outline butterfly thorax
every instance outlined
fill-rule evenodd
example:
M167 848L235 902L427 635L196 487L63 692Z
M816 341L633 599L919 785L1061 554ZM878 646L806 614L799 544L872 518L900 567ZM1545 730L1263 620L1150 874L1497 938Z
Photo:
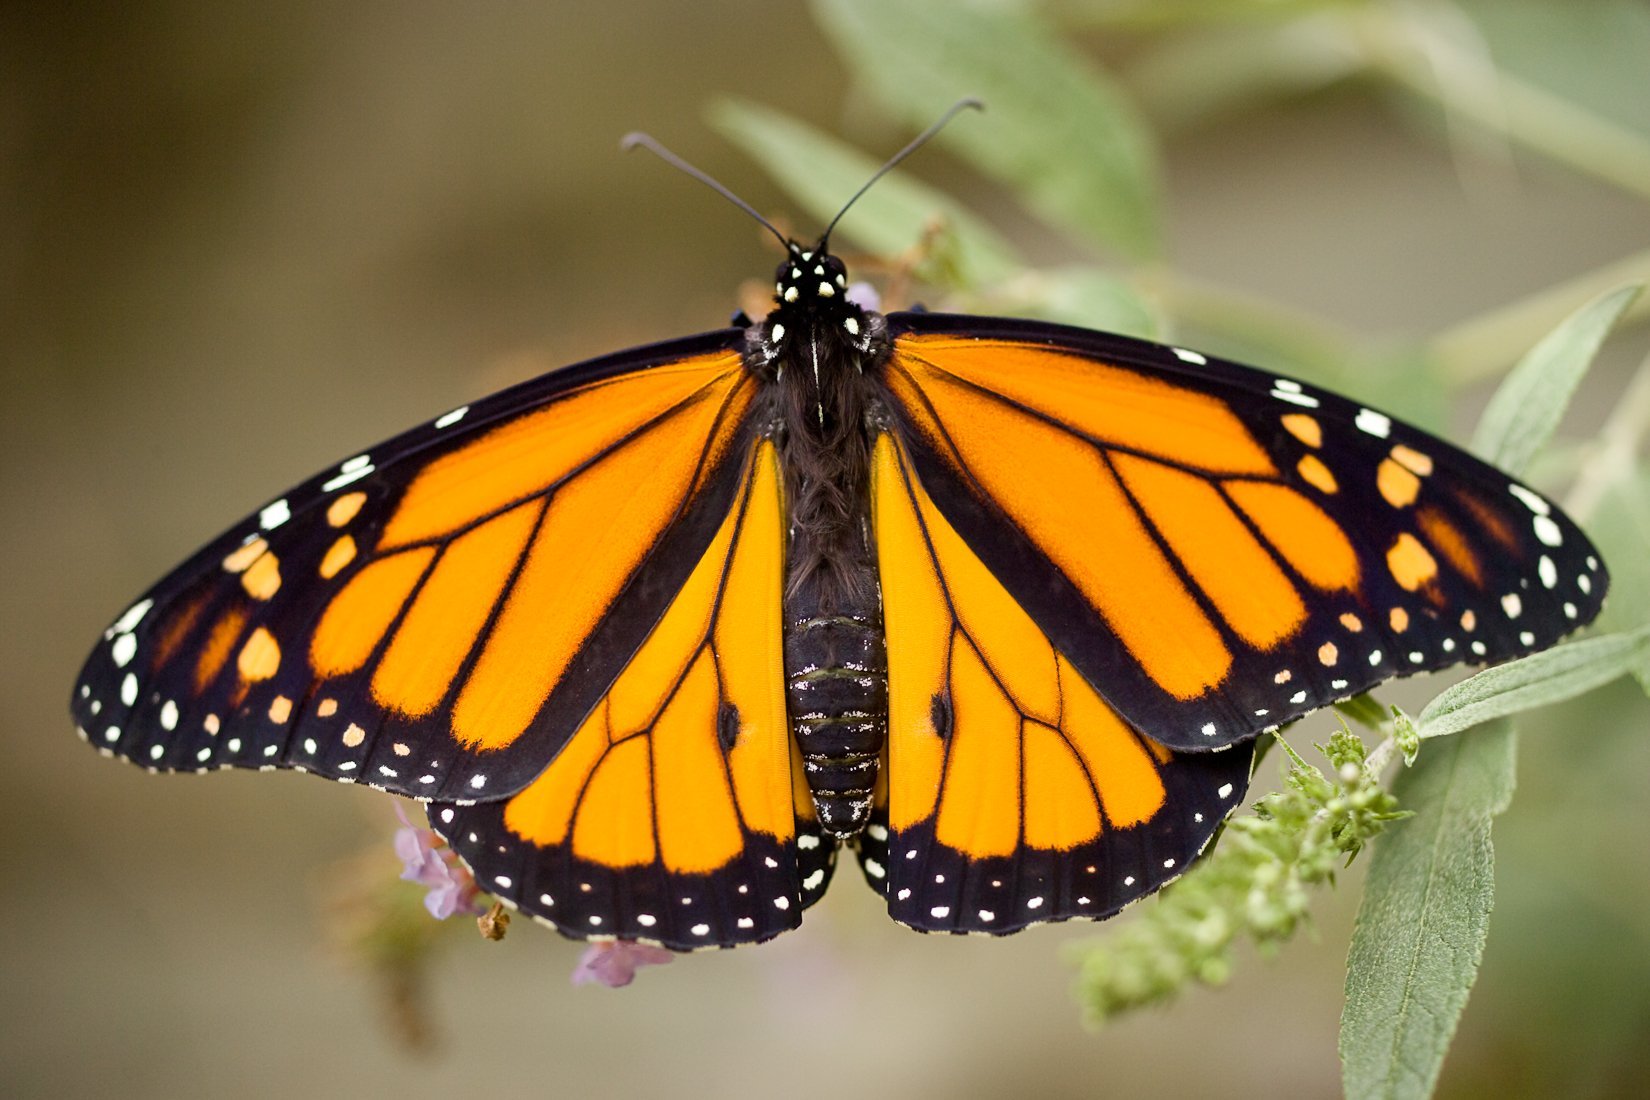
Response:
M874 424L883 416L870 378L887 354L882 318L849 300L845 266L827 252L795 246L776 274L776 306L747 336L747 364L766 383L772 406L771 427L780 459L791 524L784 600L787 695L790 717L822 824L835 835L852 836L866 824L886 730L886 662L875 560L869 528L869 481Z

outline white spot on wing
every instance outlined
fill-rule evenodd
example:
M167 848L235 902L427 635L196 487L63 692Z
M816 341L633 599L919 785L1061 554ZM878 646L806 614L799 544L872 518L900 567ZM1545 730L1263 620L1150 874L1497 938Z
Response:
M129 633L123 633L115 638L111 646L111 657L117 667L125 667L132 659L136 652L137 646L135 637Z
M468 405L457 408L433 421L433 427L437 429L444 429L461 421L469 411Z
M134 629L153 606L153 599L146 599L130 607L106 632L105 637L111 637L116 634L128 633Z
M1549 516L1552 507L1544 498L1520 485L1516 484L1509 484L1509 492L1521 501L1528 509L1539 516Z
M1360 408L1355 418L1355 426L1366 433L1381 438L1386 438L1390 435L1391 422L1390 418L1382 414L1366 408Z
M1195 351L1176 347L1170 348L1175 356L1183 361L1199 365L1206 365L1207 361L1206 357Z
M263 511L258 513L258 526L267 531L272 531L288 520L292 518L292 506L286 502L286 498L282 497L273 504L266 504Z

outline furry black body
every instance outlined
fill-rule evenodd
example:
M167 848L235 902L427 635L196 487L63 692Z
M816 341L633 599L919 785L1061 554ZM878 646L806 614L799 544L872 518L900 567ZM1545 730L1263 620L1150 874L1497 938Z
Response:
M788 714L822 826L834 836L853 837L867 824L887 726L887 667L876 559L869 525L871 446L886 417L874 380L888 353L882 317L848 300L845 267L820 246L808 251L792 243L788 259L777 270L775 309L747 330L746 367L764 381L771 406L766 421L778 453L790 520L783 611Z

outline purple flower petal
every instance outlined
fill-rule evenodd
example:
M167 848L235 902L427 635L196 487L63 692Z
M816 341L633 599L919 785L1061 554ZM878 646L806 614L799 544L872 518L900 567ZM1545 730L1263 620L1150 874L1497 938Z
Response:
M393 808L404 826L395 833L394 848L403 865L402 880L416 882L428 888L424 904L433 917L444 920L461 911L478 914L486 910L479 898L480 892L469 872L459 863L455 854L443 844L433 831L413 825L397 801Z
M844 296L846 300L868 311L879 311L881 306L880 295L873 285L865 282L855 282L848 287Z
M674 953L664 948L641 944L630 941L620 940L594 943L588 946L571 976L573 985L601 984L610 988L617 988L630 984L638 968L648 965L661 965L673 961Z

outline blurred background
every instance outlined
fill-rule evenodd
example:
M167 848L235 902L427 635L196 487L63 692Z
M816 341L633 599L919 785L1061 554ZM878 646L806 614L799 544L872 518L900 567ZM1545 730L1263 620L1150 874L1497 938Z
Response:
M751 103L775 109L880 158L916 131L864 73L853 35L898 59L903 25L845 3L282 4L155 0L139 5L0 7L0 950L0 1090L10 1096L383 1094L925 1096L1330 1096L1340 1089L1335 1044L1359 867L1317 900L1315 928L1269 960L1247 956L1230 986L1090 1032L1082 1025L1063 948L1101 929L1048 926L1002 941L921 937L894 926L848 867L800 931L758 948L682 958L619 992L567 985L580 948L525 923L496 945L454 925L414 1001L431 1034L416 1051L374 974L340 948L339 879L395 875L386 798L289 774L159 778L96 757L76 740L64 706L79 663L103 627L144 587L235 518L328 462L504 384L604 351L719 326L774 259L758 228L704 189L616 142L642 127L800 233L818 224L728 138L754 149ZM927 300L1111 322L1286 366L1412 414L1462 440L1495 378L1550 325L1594 293L1650 272L1650 7L1634 1L1088 3L1026 4L1041 34L1109 88L1146 157L1135 173L1162 233L1104 219L1075 234L952 145L925 151L909 174L964 203L1018 251L1012 273L934 273ZM1499 892L1483 971L1443 1075L1443 1096L1642 1096L1650 1030L1650 704L1626 681L1524 722L1518 798L1496 827ZM1650 348L1642 302L1602 356L1537 478L1562 493ZM1641 460L1588 519L1618 576L1618 606L1642 608L1650 486ZM1296 744L1328 736L1332 718L1303 722ZM1436 684L1405 684L1392 701L1424 702ZM976 74L962 49L952 83L965 92Z

